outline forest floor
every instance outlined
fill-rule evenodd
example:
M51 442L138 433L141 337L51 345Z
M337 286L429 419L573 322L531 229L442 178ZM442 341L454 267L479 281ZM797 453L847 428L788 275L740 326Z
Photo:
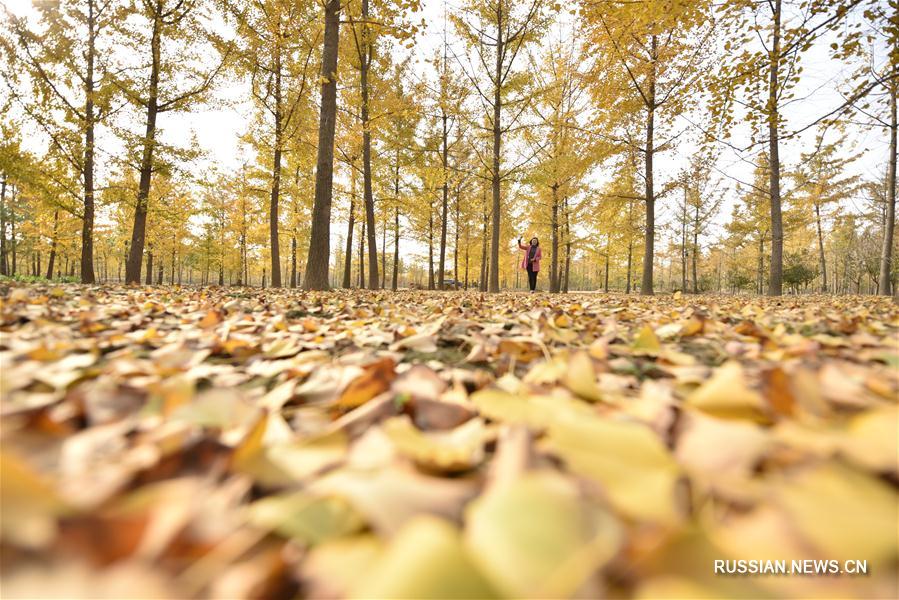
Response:
M250 289L35 285L0 289L0 427L0 543L4 597L227 598L310 597L897 597L899 306L886 299L867 297L758 297L424 292L308 292ZM784 560L788 575L716 575L715 560ZM856 561L866 561L867 576L849 574ZM827 574L797 574L799 566ZM835 563L793 563L809 558Z

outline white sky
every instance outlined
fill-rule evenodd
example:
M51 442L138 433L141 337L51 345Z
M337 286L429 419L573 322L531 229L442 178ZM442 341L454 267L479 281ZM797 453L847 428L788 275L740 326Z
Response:
M235 169L249 158L237 139L245 128L251 111L246 87L235 86L220 92L220 96L230 102L186 113L161 115L159 123L167 142L185 146L193 136L208 157L204 162L215 163L227 169ZM784 112L787 129L802 125L837 106L842 100L834 87L843 75L841 66L826 57L826 42L810 51L804 61L803 81L798 95L806 99L787 106ZM851 127L848 133L857 150L864 153L864 158L855 163L856 172L866 179L882 178L888 143L885 131ZM440 0L422 0L423 10L415 21L423 16L429 28L417 37L418 73L427 75L428 66L419 59L433 54L434 49L440 46L443 36L443 18L445 3ZM685 164L689 148L683 147L657 155L657 190ZM748 181L752 176L752 167L744 159L753 159L749 153L742 156L723 147L718 166L733 178ZM811 129L798 139L785 141L780 148L785 170L797 162L800 152L808 150L814 142L816 131ZM735 200L734 181L725 178L722 185L729 189L716 221L718 228L728 220ZM657 222L663 224L671 220L676 199L670 198L657 202ZM0 0L16 15L36 14L29 0ZM332 248L336 245L338 236L345 233L346 225L339 222L336 214L332 226ZM748 146L747 132L737 128L731 141L737 146ZM424 253L420 245L407 242L403 252ZM657 242L660 251L668 245L663 236ZM713 231L705 242L711 244L717 232ZM596 176L599 180L605 176L601 169ZM856 209L861 208L861 201L855 201ZM682 121L676 128L686 127Z

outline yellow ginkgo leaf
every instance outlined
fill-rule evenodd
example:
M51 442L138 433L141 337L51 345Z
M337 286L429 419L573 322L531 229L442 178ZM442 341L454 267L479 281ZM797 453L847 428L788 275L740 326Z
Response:
M351 598L398 598L487 599L500 597L472 561L464 545L459 531L449 522L430 516L419 516L409 521L393 538L388 546L347 596Z
M558 418L549 427L548 446L564 460L568 468L578 474L595 480L603 486L603 490L617 511L634 519L668 523L678 520L679 516L675 496L675 487L681 473L671 454L654 432L643 424L582 415L575 418Z
M596 374L592 360L586 352L577 352L568 360L568 367L565 375L563 381L566 387L578 396L586 400L597 402L602 399L601 393L596 381Z
M742 366L737 361L731 361L716 369L711 378L690 394L686 400L686 404L713 415L724 418L743 418L761 421L767 420L765 414L765 401L760 393L748 387Z
M661 344L657 336L653 330L649 325L644 325L640 330L633 341L631 347L635 354L641 355L654 356L658 354L661 350Z
M842 560L863 559L876 565L895 560L899 554L899 532L897 528L897 510L899 495L891 486L878 479L835 462L830 462L810 469L772 486L772 495L788 516L793 527L825 556Z
M467 512L466 540L470 553L483 572L509 597L552 598L566 597L577 591L593 571L611 559L617 552L622 540L622 531L616 519L607 512L582 500L574 483L558 474L546 471L528 474L506 486L499 487L472 503Z
M485 433L483 420L477 418L471 419L459 426L448 431L436 431L424 432L416 428L409 418L404 415L386 420L383 425L384 431L399 452L412 460L420 466L437 471L453 472L466 470L477 466L484 458Z

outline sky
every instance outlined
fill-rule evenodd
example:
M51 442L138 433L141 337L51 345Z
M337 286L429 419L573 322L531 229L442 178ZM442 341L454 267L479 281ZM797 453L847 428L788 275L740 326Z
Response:
M248 88L237 85L219 91L219 97L225 101L187 113L168 113L161 115L159 124L163 130L166 141L184 146L194 138L206 156L200 163L220 165L226 169L235 169L251 158L241 147L239 136L246 129L251 111ZM810 51L804 61L803 81L796 93L802 100L787 106L784 112L787 129L803 125L819 115L824 114L843 101L835 86L845 74L839 66L827 57L827 39ZM729 218L737 198L736 180L749 181L752 177L752 153L738 153L722 145L718 164L721 186L725 189L724 200L706 244L713 244L717 233ZM850 127L847 133L854 149L863 156L849 168L865 179L875 179L883 176L888 144L886 133L882 130ZM454 7L440 0L422 0L422 13L412 19L416 22L423 18L428 28L416 38L417 72L426 77L429 66L420 59L432 55L443 41L444 11ZM686 164L691 148L686 146L659 154L656 159L658 181L663 182L672 178ZM798 138L781 143L781 157L786 169L797 163L801 152L810 150L814 142L817 131L813 128ZM663 198L657 204L657 221L663 225L673 219L676 198ZM12 12L17 15L36 14L30 0L0 0ZM750 142L747 127L736 127L731 141L735 146L744 147ZM341 232L345 232L346 226L335 219L332 228L332 248L336 245ZM422 255L425 248L405 240L404 252ZM593 172L592 179L598 186L608 175L608 170L601 168ZM692 128L688 122L681 120L674 124L675 131ZM861 210L863 203L860 198L851 203L855 210ZM114 152L114 142L106 139L107 151ZM663 248L668 244L662 237L656 247Z

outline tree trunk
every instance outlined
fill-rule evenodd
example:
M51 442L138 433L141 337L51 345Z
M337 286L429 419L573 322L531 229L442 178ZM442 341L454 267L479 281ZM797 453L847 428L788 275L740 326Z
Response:
M281 288L280 252L279 241L279 209L282 151L282 83L280 35L278 40L274 45L274 99L275 103L274 116L274 146L269 214L271 273L271 287Z
M608 236L606 245L605 258L604 281L603 289L605 293L609 293L609 282L610 260L610 242L611 236Z
M349 288L352 286L352 274L353 237L355 221L355 207L356 179L354 163L351 162L351 180L350 203L346 243L345 261L342 287Z
M558 207L558 184L554 184L551 188L551 254L552 254L550 266L550 293L557 293L559 290L559 263L558 259L559 243L558 228L559 230Z
M816 221L817 236L819 255L819 265L821 270L822 280L821 288L820 289L821 293L826 293L828 288L827 279L827 271L825 253L823 239L823 235L820 210L820 205L815 201L814 206Z
M398 288L399 250L400 231L399 228L399 208L397 203L394 212L394 250L393 261L392 284L392 290L396 291ZM396 189L398 193L398 178L396 181Z
M58 242L59 209L54 211L54 221L50 253L47 268L47 273L46 278L49 280L53 278L53 271L56 259Z
M387 275L386 270L386 251L388 214L386 210L383 212L382 231L381 260L380 279L378 289L386 289L386 279Z
M360 62L361 92L362 105L361 110L361 116L363 131L363 188L365 211L365 225L363 229L367 231L368 256L369 260L369 288L374 290L378 288L379 281L378 272L376 238L371 161L371 136L369 118L369 89L368 78L373 52L373 46L369 38L368 28L369 8L369 0L362 0L361 13L363 22L362 33L362 54Z
M484 213L483 227L482 244L481 271L479 289L482 291L488 291L488 285L487 278L488 270L488 265L487 261L488 257L487 252L488 237L487 233L488 229L488 223L489 217L486 211Z
M773 42L770 54L769 77L769 90L767 110L769 137L769 168L771 229L772 239L768 296L782 296L783 246L783 230L781 210L780 181L779 136L778 79L779 75L781 40L781 0L773 0Z
M698 239L700 223L699 212L699 201L697 201L695 208L693 233L692 258L693 294L699 294L698 277L698 258L699 252Z
M437 281L439 290L444 290L447 227L448 211L448 135L447 122L448 116L442 108L442 173L443 177L442 186L441 225L438 271ZM444 58L444 70L445 68L445 56Z
M653 295L654 235L655 231L654 220L654 205L655 201L653 176L654 138L655 94L655 76L657 44L657 36L653 35L651 39L651 70L649 76L649 88L647 96L647 108L645 155L645 189L646 219L645 244L643 262L643 270L641 288L641 295Z
M150 245L147 250L147 263L146 282L145 280L146 285L152 285L152 277L153 259L152 246ZM126 270L126 279L127 277L127 268Z
M6 201L7 180L5 174L0 182L0 275L8 275L7 251L6 240Z
M309 249L304 285L305 289L314 289L323 290L328 288L330 219L331 212L333 174L333 156L337 106L336 102L340 0L328 0L325 6L325 24L321 76L321 101L317 153L316 181Z
M359 245L359 289L365 289L365 250L366 228L366 222L364 219L361 223L362 231L360 232Z
M429 208L428 237L428 280L427 289L431 290L435 289L434 254L434 250L433 245L434 239L433 204Z
M469 226L470 225L466 224L465 233L465 255L464 262L465 266L464 271L464 289L468 291L469 283L469 260L470 256L469 243L470 243L469 236Z
M126 268L126 283L140 283L141 260L145 243L148 203L153 167L153 158L155 146L156 122L158 111L158 90L161 60L161 1L157 0L154 16L151 40L151 69L149 91L147 102L146 125L140 170L139 185L132 232L129 259ZM148 272L148 283L152 281L152 275ZM84 268L82 257L82 273Z
M888 175L886 217L880 263L878 294L886 296L891 295L892 261L893 239L895 227L896 193L897 163L897 90L899 83L895 79L889 83L890 105L890 140L888 164Z
M84 82L85 90L85 140L83 174L84 182L84 210L82 223L81 256L81 283L95 283L93 264L94 189L94 129L95 125L94 104L94 69L96 32L95 28L94 1L89 1L88 6L88 45L86 54L87 66Z
M633 242L631 239L628 244L627 264L626 287L626 294L629 294L631 290L632 280L633 246Z
M460 279L458 270L459 266L459 227L461 192L461 188L457 186L456 195L454 221L454 228L453 275L454 280L456 283L456 288L458 288Z
M686 248L687 236L687 211L688 191L685 185L684 190L684 202L681 217L681 289L683 293L687 293L687 252Z
M570 220L570 216L568 208L568 202L567 197L563 201L563 209L565 217L565 222L564 229L566 252L564 275L562 290L563 293L568 293L569 290L572 242L571 243Z
M492 131L493 135L492 178L492 204L493 208L491 246L491 256L489 274L489 292L499 292L499 261L500 239L501 209L501 175L500 171L501 143L501 115L502 103L501 88L503 72L503 59L505 52L503 34L503 21L502 2L497 2L497 24L496 57L493 106L493 116Z

